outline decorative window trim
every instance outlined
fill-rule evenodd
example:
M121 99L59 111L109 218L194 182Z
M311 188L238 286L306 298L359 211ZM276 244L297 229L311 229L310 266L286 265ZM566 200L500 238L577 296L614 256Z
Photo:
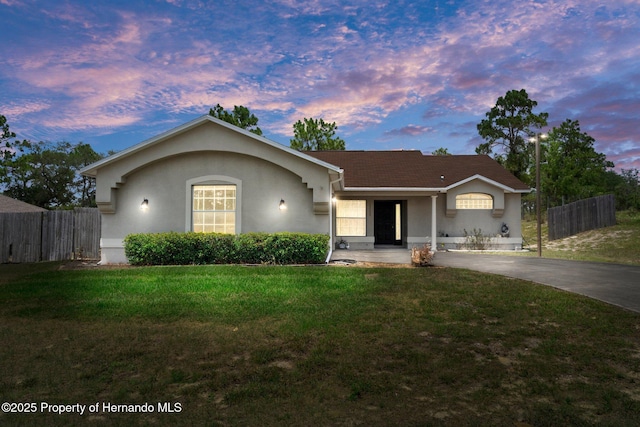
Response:
M242 226L241 220L242 216L242 180L233 177L221 175L207 175L187 180L185 187L186 200L185 205L185 231L188 232L193 230L193 209L193 185L236 185L236 199L235 222L235 234L241 234Z
M455 208L458 210L492 210L494 207L494 200L492 195L484 193L470 192L472 193L465 193L456 195Z
M366 200L362 199L354 200L346 199L348 200L340 200L340 199L336 201L336 236L341 237L357 237L366 236L366 232L367 206ZM361 202L365 206L357 208L363 210L362 215L350 216L339 216L339 204L346 202ZM341 220L350 220L359 222L362 221L362 234L351 234L341 233L340 226Z

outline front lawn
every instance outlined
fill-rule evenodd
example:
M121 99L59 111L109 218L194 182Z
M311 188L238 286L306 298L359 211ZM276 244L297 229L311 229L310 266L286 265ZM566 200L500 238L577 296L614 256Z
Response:
M462 270L435 268L261 267L226 266L158 267L59 272L52 263L49 271L15 274L0 284L0 393L3 402L37 403L36 413L0 413L0 425L210 425L214 426L405 425L472 425L520 426L592 425L630 426L640 424L640 315L576 295L517 280ZM43 412L44 404L86 405L84 415ZM0 266L0 277L5 275L12 266Z

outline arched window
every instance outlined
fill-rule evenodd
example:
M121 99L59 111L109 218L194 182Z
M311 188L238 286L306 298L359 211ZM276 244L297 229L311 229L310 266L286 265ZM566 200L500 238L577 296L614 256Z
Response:
M491 195L482 193L464 193L456 196L456 209L493 209L493 198Z

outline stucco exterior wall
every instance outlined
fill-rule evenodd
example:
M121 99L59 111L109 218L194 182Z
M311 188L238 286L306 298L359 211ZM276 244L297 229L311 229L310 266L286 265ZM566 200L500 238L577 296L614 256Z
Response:
M191 186L201 183L235 183L237 190L236 233L286 231L316 233L329 233L330 177L326 169L278 151L223 128L211 133L213 124L201 127L100 169L98 173L98 199L110 204L103 206L102 231L102 263L127 263L122 241L129 233L150 233L170 231L191 231ZM144 198L150 202L147 211L139 209ZM279 210L280 199L285 200L287 210ZM302 171L304 178L293 171ZM208 140L208 144L202 144L203 139Z
M510 227L510 236L499 241L504 250L521 247L520 212L520 195L511 188L478 174L447 187L409 187L397 188L381 187L345 188L342 169L231 126L216 119L205 116L144 142L88 167L84 173L97 178L96 202L102 214L102 263L125 263L123 240L127 234L173 231L183 232L192 230L192 186L200 184L235 184L237 193L236 233L291 231L332 234L333 241L347 240L352 249L373 249L375 241L374 205L377 200L399 201L402 208L402 245L410 247L436 241L438 249L455 249L463 239L464 231L482 230L483 235L494 236L499 233L503 222ZM335 206L330 202L333 191L338 198L366 200L366 236L337 236L335 224ZM456 195L465 193L484 193L493 196L493 210L459 210L455 208ZM149 200L149 208L145 212L139 208L144 198ZM283 211L278 208L282 198L289 209ZM395 241L387 235L383 241Z
M504 210L505 203L504 200L504 190L479 179L477 179L448 190L446 196L446 206L448 211L455 210L456 208L456 196L467 193L482 193L491 195L493 198L494 210Z
M424 240L426 236L430 234L431 220L431 197L427 196L421 197L413 197L407 199L407 217L408 221L407 228L407 236L413 238L412 240L420 239Z
M374 231L374 204L376 200L401 201L403 211L402 232L402 238L403 246L408 247L424 244L429 240L427 237L430 233L431 225L431 197L428 195L412 195L399 193L398 195L384 195L383 193L375 195L340 194L340 198L344 199L361 200L366 200L367 207L366 226L366 236L336 236L335 220L333 229L334 237L334 241L338 242L343 239L349 243L350 249L361 250L374 249L375 240ZM331 214L335 215L335 205ZM440 201L445 200L440 197Z
M510 237L521 237L520 216L521 212L520 205L521 197L519 193L506 193L500 188L480 180L474 180L449 190L445 196L446 204L440 205L439 214L445 216L439 221L438 232L440 236L460 237L464 235L464 229L471 233L473 229L482 230L483 235L495 235L501 232L502 223L506 223L510 229ZM456 196L464 193L483 193L493 196L493 210L465 209L456 209Z
M502 250L520 250L522 246L521 213L521 193L504 193L501 198L504 202L504 208L501 216L495 217L492 210L456 210L454 216L450 217L451 211L447 211L444 203L438 210L438 231L437 242L438 250L447 250L463 248L465 243L464 234L466 230L469 235L473 234L475 229L483 235L492 238L489 244L489 249ZM509 229L508 236L503 235L501 228L503 223L507 225ZM453 206L455 207L455 197L449 192L446 197L454 200ZM469 191L463 191L461 194Z
M367 204L367 236L337 236L334 224L334 241L339 242L342 238L349 243L350 250L374 249L374 200L397 200L403 202L404 216L402 235L403 245L410 248L433 242L432 233L432 204L435 199L436 206L436 244L439 250L458 248L463 240L465 228L469 234L475 229L480 230L485 235L494 237L500 233L503 222L509 226L510 231L509 238L500 238L492 244L494 248L509 250L522 248L520 211L521 195L517 193L506 193L501 189L481 181L474 181L462 185L449 193L411 195L403 194L392 196L380 194L376 195L341 194L340 198L366 200ZM455 210L455 195L471 192L479 192L492 195L494 199L494 210ZM500 216L496 218L494 211L497 206L500 210ZM450 206L453 206L455 213L452 217ZM449 203L453 199L453 205Z
M206 122L196 127L175 135L168 139L146 146L139 151L135 151L135 146L128 155L121 158L116 161L99 168L97 176L96 202L101 211L106 213L118 210L118 200L114 196L115 189L125 184L129 176L138 169L146 168L150 164L190 152L204 152L213 151L244 154L263 159L289 170L300 177L313 191L314 203L324 203L328 205L330 197L327 181L327 169L317 165L312 165L309 161L292 155L284 150L276 148L258 139L251 138L236 131L211 122Z

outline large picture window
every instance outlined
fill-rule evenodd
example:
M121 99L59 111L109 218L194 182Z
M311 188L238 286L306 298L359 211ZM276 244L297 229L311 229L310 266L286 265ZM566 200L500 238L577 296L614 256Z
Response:
M198 232L206 232L227 233L234 234L236 229L236 185L193 185L193 205L192 209L193 215L193 231Z
M337 236L366 236L366 200L337 200L336 205L336 232Z
M482 193L468 193L464 194L456 195L456 209L493 209L493 199L491 195Z

